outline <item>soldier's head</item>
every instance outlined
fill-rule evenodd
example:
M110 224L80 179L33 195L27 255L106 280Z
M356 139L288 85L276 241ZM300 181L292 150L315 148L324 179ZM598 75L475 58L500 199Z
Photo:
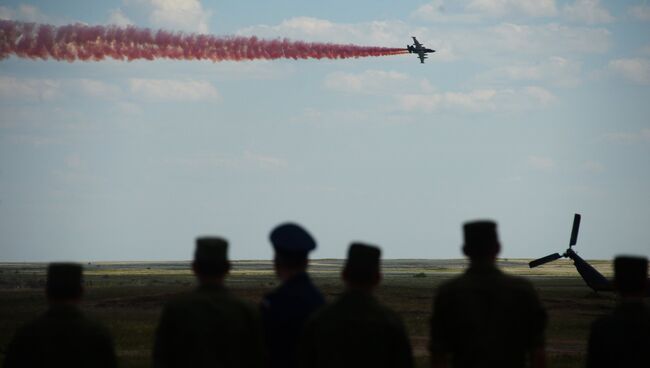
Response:
M316 243L313 237L303 228L299 225L294 223L284 223L274 228L270 234L270 240L274 249L274 266L276 273L281 280L286 280L294 275L305 271L308 264L308 253L316 248Z
M82 276L82 265L74 263L51 263L48 267L47 273L46 292L46 296L51 303L64 302L78 302L81 298L83 293Z
M378 247L361 243L353 243L349 246L347 258L342 275L344 281L349 288L370 290L379 284L381 279L380 262L381 251Z
M477 261L481 262L490 261L495 261L500 251L500 244L498 238L496 225L495 221L485 220L466 222L463 226L464 241L463 248L463 253L470 258L471 261Z
M648 286L648 260L644 257L619 256L615 258L614 265L615 278L614 282L617 290L622 296L642 296L646 293Z
M196 239L196 246L192 268L200 282L222 281L230 269L230 263L227 257L228 242L224 239L219 237L200 237Z

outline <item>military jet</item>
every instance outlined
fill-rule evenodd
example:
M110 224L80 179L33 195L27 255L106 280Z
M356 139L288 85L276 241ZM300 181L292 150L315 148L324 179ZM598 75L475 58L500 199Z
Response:
M589 287L595 292L602 291L610 292L615 290L613 282L609 280L599 272L591 265L579 256L572 248L572 247L576 245L581 219L581 214L575 214L574 217L571 235L568 249L561 255L558 252L529 262L529 267L534 268L553 261L563 257L572 259L575 267L580 275ZM649 287L646 296L650 296L650 279L649 282Z
M419 59L420 59L421 63L424 63L424 61L427 57L426 54L435 52L435 50L423 47L425 46L419 42L416 38L417 37L412 37L414 41L414 45L407 45L407 49L409 53L413 53L417 54Z

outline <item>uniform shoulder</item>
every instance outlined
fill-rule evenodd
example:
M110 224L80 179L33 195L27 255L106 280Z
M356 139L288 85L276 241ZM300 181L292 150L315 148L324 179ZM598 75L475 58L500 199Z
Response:
M441 294L445 294L461 287L466 283L466 275L459 275L452 278L441 283L437 289L436 294L440 295Z
M385 316L386 321L391 325L397 327L402 328L403 324L403 321L401 317L396 311L389 307L383 304L379 303L377 303L378 308L383 316Z
M502 273L502 276L506 283L510 284L514 287L516 287L524 289L534 289L532 282L525 278L520 276L510 275L511 274Z

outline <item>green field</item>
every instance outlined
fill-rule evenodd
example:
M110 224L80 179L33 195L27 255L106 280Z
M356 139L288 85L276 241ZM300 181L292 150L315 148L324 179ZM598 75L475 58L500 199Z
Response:
M87 313L107 325L113 334L121 367L148 367L153 334L162 305L175 294L189 290L194 286L194 279L189 270L189 262L113 262L87 264L85 270L86 296L83 306ZM595 294L588 289L569 261L561 260L530 271L525 260L500 260L500 266L507 272L527 277L535 284L548 311L550 320L547 331L549 367L582 367L589 325L593 319L611 310L615 304L615 297L610 294ZM462 272L467 264L461 260L384 260L383 264L384 280L377 292L379 299L400 313L408 327L419 368L427 366L426 346L432 296L439 284L449 278ZM46 304L43 292L46 264L22 263L0 263L0 354L4 354L5 349L16 328L45 310ZM236 261L227 282L228 287L236 294L254 303L258 303L262 296L277 285L270 261ZM342 260L312 260L310 271L315 281L330 301L343 290L339 276ZM611 262L593 261L593 265L607 276L611 275Z

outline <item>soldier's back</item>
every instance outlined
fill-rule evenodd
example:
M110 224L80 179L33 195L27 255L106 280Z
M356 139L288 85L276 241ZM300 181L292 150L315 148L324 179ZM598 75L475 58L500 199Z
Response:
M301 273L286 282L275 290L264 297L261 308L267 344L270 355L271 367L288 368L295 366L295 348L305 323L312 313L325 304L325 300L321 293L312 282L307 273Z
M116 367L116 360L112 340L107 330L100 324L87 318L77 307L69 305L51 306L44 315L26 325L17 332L13 340L9 345L4 365L6 368L19 367Z
M599 318L592 324L588 351L587 368L608 367L650 367L650 310L642 301L628 303L621 303L612 314Z
M258 311L251 305L235 297L222 287L202 286L195 291L181 296L167 303L163 310L157 331L154 349L154 367L260 367L263 363L262 330Z
M472 267L464 274L440 286L435 299L431 328L430 351L435 352L452 354L452 367L525 367L527 352L536 347L543 346L546 315L534 289L527 280L517 277L506 275L494 267Z
M413 363L410 345L404 326L399 316L388 308L383 306L369 293L348 291L333 303L319 310L307 324L301 343L299 355L300 367L411 367Z

